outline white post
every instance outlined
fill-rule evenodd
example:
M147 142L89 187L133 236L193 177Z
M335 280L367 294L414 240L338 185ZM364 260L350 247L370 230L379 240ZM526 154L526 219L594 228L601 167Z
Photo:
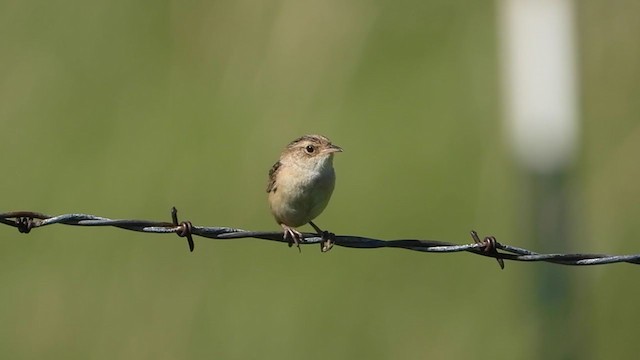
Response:
M512 147L515 159L527 175L525 184L521 187L526 195L520 201L519 206L527 217L522 238L533 240L533 248L543 252L566 252L571 231L567 185L567 168L575 157L578 135L574 26L573 2L569 0L498 0L504 107L506 133ZM568 280L566 271L541 266L536 269L532 296L538 305L538 314L529 325L537 329L538 352L533 358L556 359L582 358L588 352L587 345L575 341L587 330L573 325L571 321L576 316L572 310L572 283Z
M505 114L507 122L509 139L513 147L517 160L528 170L540 173L557 171L568 165L574 156L578 133L576 84L574 27L572 2L568 0L500 0L500 32Z

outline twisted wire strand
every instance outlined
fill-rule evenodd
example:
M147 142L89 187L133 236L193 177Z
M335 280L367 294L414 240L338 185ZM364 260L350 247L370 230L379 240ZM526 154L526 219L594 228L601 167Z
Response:
M466 252L496 259L502 269L505 261L544 262L555 264L581 266L619 263L640 264L640 254L624 255L590 254L586 253L566 254L541 254L526 249L499 243L493 236L488 236L481 240L475 231L470 232L474 243L460 245L443 241L410 239L384 240L359 236L337 235L325 231L323 234L305 233L303 245L314 244L321 244L329 239L337 246L362 249L387 248L395 248L432 253L445 253ZM28 233L33 229L56 224L79 226L109 226L132 231L163 234L174 233L182 237L186 237L190 251L194 250L193 235L218 240L231 240L249 238L288 243L281 232L250 231L229 227L209 227L192 225L189 221L178 222L176 208L171 209L172 222L142 220L114 219L87 214L76 213L53 216L31 211L19 211L0 213L0 223L17 228L22 233Z

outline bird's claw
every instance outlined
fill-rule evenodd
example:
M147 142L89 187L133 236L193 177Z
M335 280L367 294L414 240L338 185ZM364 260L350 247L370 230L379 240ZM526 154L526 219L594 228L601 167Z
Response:
M323 231L322 236L323 241L321 243L321 252L325 253L329 251L333 246L335 242L335 234L327 231Z
M320 244L321 248L321 252L325 253L329 251L333 246L335 242L335 234L330 232L321 230L316 224L311 221L309 223L314 229L317 233L322 238L322 242Z
M287 227L288 228L284 228L284 239L289 241L288 242L288 247L292 247L295 243L300 253L301 251L300 243L304 241L304 237L301 232L298 231L294 229Z

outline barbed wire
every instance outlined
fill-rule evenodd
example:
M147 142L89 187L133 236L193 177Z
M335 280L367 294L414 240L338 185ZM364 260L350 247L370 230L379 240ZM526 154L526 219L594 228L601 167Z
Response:
M581 266L620 263L640 264L640 254L628 255L582 254L541 254L529 250L500 243L492 236L486 236L481 240L476 231L471 231L473 243L461 245L437 240L421 240L413 239L383 240L358 236L338 235L323 230L322 234L304 233L303 245L314 244L324 244L328 241L337 246L362 249L385 248L395 248L432 253L444 253L467 252L477 255L494 258L498 261L500 267L504 269L504 260L527 262L546 262L556 264ZM163 234L174 233L187 239L190 251L194 251L193 235L218 240L230 240L252 238L287 243L291 246L290 242L284 239L282 232L249 231L230 227L212 227L196 226L188 221L179 222L175 206L171 212L172 222L115 219L80 213L53 216L31 211L19 211L0 213L0 223L15 227L22 233L28 233L33 229L55 224L79 226L109 226L132 231Z

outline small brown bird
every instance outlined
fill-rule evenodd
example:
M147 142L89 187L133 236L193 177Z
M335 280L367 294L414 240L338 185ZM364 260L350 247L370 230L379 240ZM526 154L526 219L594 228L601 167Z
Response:
M323 241L321 248L323 252L329 250L333 244L329 239L325 239L326 232L324 232L311 221L322 213L329 201L335 185L335 172L333 166L333 153L342 152L341 148L332 144L328 138L320 135L305 135L291 142L281 154L279 161L275 163L269 172L269 180L267 190L271 211L276 221L284 229L284 239L291 238L290 247L294 242L300 250L300 242L304 240L302 234L293 228L309 223L319 234L323 234Z

